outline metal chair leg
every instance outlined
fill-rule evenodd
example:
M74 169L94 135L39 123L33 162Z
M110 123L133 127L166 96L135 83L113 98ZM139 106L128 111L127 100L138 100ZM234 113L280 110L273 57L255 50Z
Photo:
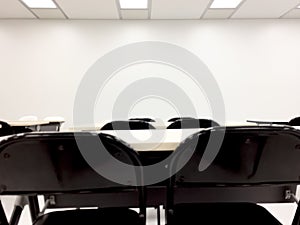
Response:
M160 206L157 206L157 225L160 225Z
M28 196L28 201L31 217L33 223L37 218L40 212L40 210L37 196Z
M23 210L26 205L28 204L27 197L23 196L17 196L15 203L14 208L9 224L12 225L16 225L18 224Z
M4 211L1 200L0 201L0 224L3 225L9 225L7 219L7 218Z
M297 207L295 215L293 220L292 225L299 225L300 223L300 208L298 203L297 206Z

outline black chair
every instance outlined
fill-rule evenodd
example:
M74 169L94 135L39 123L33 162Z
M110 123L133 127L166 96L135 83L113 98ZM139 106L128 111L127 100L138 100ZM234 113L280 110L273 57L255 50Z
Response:
M170 124L167 128L168 129L190 129L203 128L207 128L211 127L220 126L218 123L212 120L208 119L180 119Z
M154 129L156 128L152 125L146 122L142 121L113 121L104 125L100 130L143 130Z
M177 149L170 168L170 173L178 168L180 162L191 152L191 157L185 165L175 175L170 178L167 190L167 225L198 224L203 223L208 225L225 224L261 224L276 225L280 224L271 214L255 203L274 203L295 202L294 194L296 190L296 186L300 183L299 178L300 166L299 162L300 156L300 132L290 127L264 127L259 127L217 127L201 131L186 139ZM211 164L203 171L199 171L199 162L207 162L207 156L211 155L206 148L210 138L220 137L225 134L221 147ZM292 225L299 225L300 208L298 207ZM212 143L217 139L211 139Z
M0 122L0 137L3 136L12 135L14 133L12 128L8 123L1 121Z
M139 118L131 118L128 120L133 121L140 121L149 122L147 123L151 122L155 122L155 120L151 118L141 118L137 117Z
M174 122L178 120L192 119L196 119L193 117L176 117L169 119L168 122Z
M138 154L125 143L113 136L105 134L79 133L48 133L29 133L12 137L0 143L0 195L17 195L21 198L25 198L29 205L33 222L37 225L41 225L74 224L78 225L95 224L117 224L140 225L145 223L146 208L144 188L142 184L143 180L143 174L142 167L136 167L135 173L139 186L132 186L133 180L128 179L128 185L122 185L109 180L96 173L85 160L81 153L76 141L79 139L83 145L90 149L97 149L97 151L107 151L118 160L130 165L141 166ZM67 208L76 208L87 207L100 207L100 209L78 210L55 212L48 214L44 214L45 209L52 208ZM9 225L17 225L24 206L17 203ZM37 199L37 195L44 195L46 200L44 209L40 210ZM1 224L8 225L1 203L0 205L0 220ZM110 160L100 158L96 161L101 165L104 163L110 164ZM105 148L100 148L94 144L100 140ZM137 213L129 209L133 207L139 208L141 212ZM123 171L114 171L122 176Z
M293 126L300 126L300 117L296 117L292 119L288 122L288 125Z

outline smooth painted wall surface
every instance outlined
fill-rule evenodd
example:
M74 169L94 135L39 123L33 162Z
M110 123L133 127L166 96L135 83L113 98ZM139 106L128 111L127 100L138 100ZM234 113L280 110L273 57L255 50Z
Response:
M41 119L46 116L59 115L65 117L66 121L65 127L72 126L73 106L76 92L81 80L89 67L95 63L100 57L118 47L135 42L148 41L162 41L177 45L186 49L195 54L206 64L218 83L222 92L226 109L226 121L244 121L248 119L259 119L286 120L300 114L299 64L300 54L300 20L235 20L187 21L78 21L42 20L38 21L26 20L20 21L1 20L0 25L0 104L0 118L13 120L25 115L36 115ZM176 114L175 110L163 102L148 99L134 108L131 114L140 115L140 114L160 116L164 119ZM145 76L160 74L171 80L173 75L170 68L157 65L153 66L145 65L148 70L130 68L127 72L123 70L123 78L130 77L130 74ZM203 102L203 96L193 95L192 99L199 111L199 116L210 116L209 104ZM95 116L95 120L109 119L110 113L106 112L100 117ZM95 112L104 112L103 107L95 107ZM110 90L112 94L121 90ZM188 91L188 84L182 89Z

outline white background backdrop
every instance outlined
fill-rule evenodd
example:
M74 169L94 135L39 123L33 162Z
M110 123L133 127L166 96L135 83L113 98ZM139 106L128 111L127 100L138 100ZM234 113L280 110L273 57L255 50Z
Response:
M224 97L226 109L226 116L228 121L244 121L248 119L264 119L287 120L292 117L300 114L299 98L300 94L299 84L300 34L300 20L255 20L173 21L75 21L46 20L42 21L21 20L17 21L3 20L0 23L0 104L0 119L16 119L23 115L36 115L41 118L51 115L59 115L65 117L67 122L65 126L70 126L72 122L72 111L75 94L81 79L89 67L100 57L117 47L130 43L147 40L168 42L185 48L197 55L209 68L217 80ZM152 72L144 74L159 73L172 77L167 69L152 66ZM173 116L173 111L167 110L168 107L161 107L161 117L166 118ZM145 114L155 113L152 106L148 107L141 107ZM207 107L201 107L200 116L208 116ZM142 110L134 111L141 114ZM199 99L192 99L199 103Z

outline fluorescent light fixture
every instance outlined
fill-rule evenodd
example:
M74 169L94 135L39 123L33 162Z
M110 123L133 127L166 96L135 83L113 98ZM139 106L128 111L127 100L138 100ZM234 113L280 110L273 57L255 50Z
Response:
M210 8L215 9L230 8L228 9L232 8L233 9L237 7L242 1L243 0L214 0L210 7Z
M30 8L57 8L56 4L51 0L20 0Z
M119 0L121 10L122 9L147 9L148 7L148 0Z
M296 8L299 8L300 10L300 5Z

